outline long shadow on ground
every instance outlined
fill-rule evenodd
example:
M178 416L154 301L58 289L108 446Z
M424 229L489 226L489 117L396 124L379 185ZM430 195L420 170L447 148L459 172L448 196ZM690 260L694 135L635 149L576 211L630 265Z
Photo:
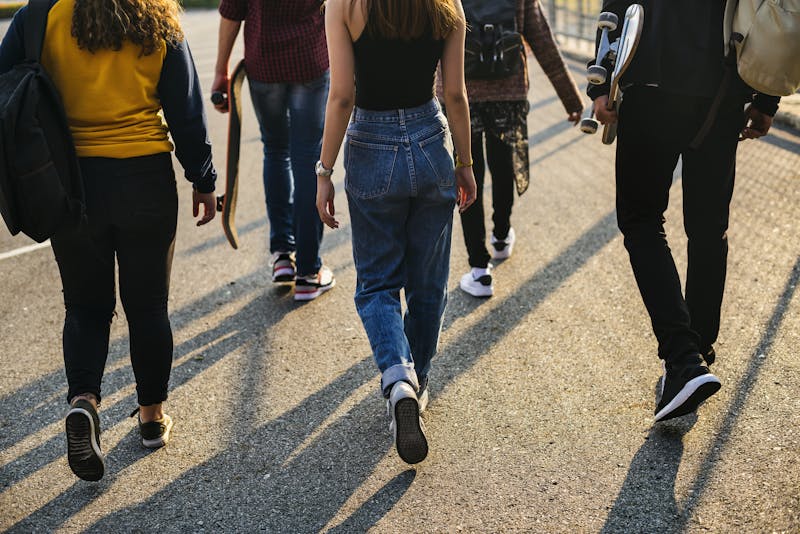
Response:
M747 367L739 383L731 386L735 393L714 440L707 446L708 451L688 492L688 496L681 509L675 498L674 487L683 452L682 437L696 421L696 415L691 415L669 422L655 425L651 430L647 440L634 457L622 488L610 512L602 532L684 532L698 504L702 501L715 467L726 451L731 437L746 403L758 380L763 365L769 354L800 280L800 257L793 267L762 337L749 360Z
M133 527L143 530L178 531L196 527L199 521L209 530L256 530L291 532L316 532L325 527L353 494L370 476L392 446L381 401L371 394L310 439L319 426L351 392L376 376L371 358L366 357L280 418L241 434L235 444L190 470L143 502L108 515L89 527L93 532ZM460 339L443 348L436 362L436 382L431 386L433 397L446 385L480 362L481 357L616 236L613 212L606 215L558 256L520 285L521 290L492 308L491 315L503 321L503 327L480 326L469 339ZM360 531L374 524L393 507L412 482L402 477L386 485L339 527ZM50 529L63 525L89 501L72 488L15 526L15 530L27 530L33 526Z

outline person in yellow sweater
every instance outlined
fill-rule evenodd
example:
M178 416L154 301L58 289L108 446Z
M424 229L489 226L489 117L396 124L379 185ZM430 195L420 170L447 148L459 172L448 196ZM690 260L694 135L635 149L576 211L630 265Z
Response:
M109 331L115 307L115 257L119 267L119 291L129 326L131 361L136 380L140 429L143 446L157 448L168 442L173 421L161 408L167 396L173 349L172 334L167 311L168 290L177 219L177 191L171 156L170 133L187 179L193 183L193 214L200 217L198 226L209 222L215 215L215 175L196 70L180 25L178 3L172 0L51 0L41 62L60 92L80 164L85 191L86 223L58 232L51 241L61 275L66 310L63 344L70 407L66 419L69 466L80 479L99 480L106 470L99 440L100 424L97 410L101 400L101 381L108 353ZM30 5L18 11L0 47L0 72L5 72L24 59L24 23Z

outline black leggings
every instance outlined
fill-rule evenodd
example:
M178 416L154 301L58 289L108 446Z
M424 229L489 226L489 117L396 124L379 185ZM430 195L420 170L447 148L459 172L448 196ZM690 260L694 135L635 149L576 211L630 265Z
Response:
M515 176L513 161L513 148L487 131L485 135L486 141L486 158L484 158L483 134L472 135L472 147L473 169L477 187L477 197L473 205L461 214L461 223L468 254L468 260L471 267L486 268L491 258L486 246L486 234L484 218L483 193L486 163L492 175L493 234L500 239L507 237L510 229L510 219L514 200Z
M84 158L80 162L85 188L88 224L61 232L51 239L62 280L66 313L63 335L64 358L69 387L68 401L78 394L93 393L100 400L101 381L108 353L110 323L115 309L115 253L119 267L120 294L129 327L131 361L136 380L139 405L152 405L166 400L172 359L173 341L167 311L168 289L177 219L177 192L170 154L161 154L126 159Z

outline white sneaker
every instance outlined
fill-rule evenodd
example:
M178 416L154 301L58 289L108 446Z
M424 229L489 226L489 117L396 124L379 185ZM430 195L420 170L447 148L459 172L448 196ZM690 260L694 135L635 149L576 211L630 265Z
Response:
M424 413L426 411L429 400L429 392L427 387L419 394L418 399L419 409L420 413Z
M491 297L493 294L493 282L490 269L486 269L472 268L471 271L462 276L460 283L460 289L475 297Z
M335 285L335 279L330 269L323 265L316 274L309 276L297 276L295 282L294 301L308 301L316 298L326 291L332 289Z
M410 464L415 464L424 460L428 453L428 445L424 430L424 426L420 417L420 405L413 387L404 381L398 381L392 385L390 396L387 402L387 408L392 419L389 427L394 437L395 444L398 454L403 461Z
M272 280L274 283L293 282L296 274L295 270L294 253L290 252L283 252L279 251L272 254L270 264L272 267Z
M491 237L492 253L492 259L505 259L510 257L512 253L515 240L515 233L513 228L510 228L507 237L502 240L498 240L493 233Z

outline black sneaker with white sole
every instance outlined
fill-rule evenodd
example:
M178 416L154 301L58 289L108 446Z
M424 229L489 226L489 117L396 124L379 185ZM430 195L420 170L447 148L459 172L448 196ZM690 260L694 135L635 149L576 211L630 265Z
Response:
M664 375L661 384L661 396L655 411L655 421L658 422L695 412L700 405L720 389L721 383L719 379L709 371L707 367L699 364L684 366L673 366L666 362Z
M95 408L89 401L79 398L70 408L66 417L67 455L70 468L79 478L89 481L98 481L103 477L105 468L104 458L100 448L100 424L99 417Z
M428 453L428 446L424 427L420 415L420 407L417 395L412 386L402 380L393 384L387 406L391 418L390 429L393 433L395 444L398 454L403 461L409 464L415 464L424 460Z
M164 446L168 443L173 425L173 421L169 415L165 414L160 420L143 423L139 422L139 427L143 445L148 448L159 448Z
M163 414L162 418L158 420L143 423L139 417L138 424L143 446L152 449L163 447L169 442L173 421L169 415ZM140 409L138 406L131 414L131 418L139 413Z
M715 350L713 346L709 346L709 347L703 350L702 355L704 361L705 361L706 365L710 367L716 360L716 354Z

